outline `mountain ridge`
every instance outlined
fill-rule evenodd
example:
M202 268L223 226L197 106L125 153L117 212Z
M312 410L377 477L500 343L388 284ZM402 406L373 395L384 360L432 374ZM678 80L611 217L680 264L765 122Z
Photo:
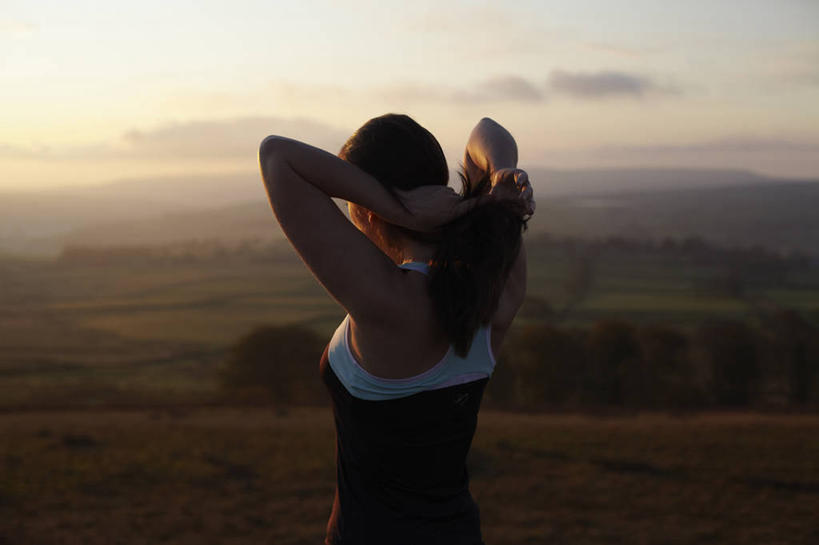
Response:
M697 235L724 240L724 244L744 244L760 238L774 249L793 247L801 250L819 248L819 232L814 243L812 210L819 207L819 180L775 179L740 170L670 169L609 169L561 170L536 167L529 169L538 200L538 212L532 222L533 230L573 236L672 236ZM161 178L146 180L122 180L99 187L67 188L51 192L24 192L0 194L0 253L45 256L55 256L67 245L144 245L173 243L197 238L222 240L229 244L245 238L279 239L283 236L272 215L258 175L228 173L203 177ZM756 233L755 224L764 225L775 233ZM722 210L734 210L727 219ZM799 242L807 232L809 243Z

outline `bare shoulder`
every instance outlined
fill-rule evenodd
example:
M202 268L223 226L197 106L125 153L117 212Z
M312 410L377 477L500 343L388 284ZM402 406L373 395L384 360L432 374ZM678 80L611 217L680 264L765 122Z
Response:
M439 326L433 305L427 289L427 278L420 271L402 270L402 280L396 288L402 292L396 295L396 301L401 301L403 305L388 319L372 319L351 317L350 347L353 354L364 369L376 376L392 379L411 377L427 370L440 360L449 348L449 342Z

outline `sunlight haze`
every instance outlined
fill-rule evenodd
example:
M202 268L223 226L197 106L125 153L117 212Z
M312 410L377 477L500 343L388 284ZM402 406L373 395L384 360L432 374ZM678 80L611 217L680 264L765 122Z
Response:
M0 190L29 190L155 175L245 172L256 170L256 145L267 133L285 134L336 152L347 136L367 119L390 111L408 113L438 136L454 169L469 131L482 115L500 119L518 139L523 164L561 169L646 166L744 169L779 177L819 178L819 4L811 0L692 2L644 1L624 3L611 1L474 3L470 2L358 2L98 2L5 1L0 16Z

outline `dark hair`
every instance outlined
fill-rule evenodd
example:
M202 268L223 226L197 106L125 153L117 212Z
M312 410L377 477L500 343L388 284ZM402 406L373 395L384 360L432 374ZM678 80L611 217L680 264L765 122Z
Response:
M433 235L401 229L404 233L423 241L436 241L437 247L431 266L429 289L437 315L446 334L458 355L465 356L469 351L475 331L481 326L489 323L496 310L504 285L521 246L521 235L526 226L525 212L521 204L511 201L488 201L475 207L468 213L445 225ZM377 179L397 198L394 189L408 190L424 185L446 185L449 177L446 159L438 142L432 134L406 115L387 114L369 120L350 137L339 153L339 157L357 166ZM490 181L488 173L479 180L471 180L463 170L460 174L463 198L478 197L488 191Z

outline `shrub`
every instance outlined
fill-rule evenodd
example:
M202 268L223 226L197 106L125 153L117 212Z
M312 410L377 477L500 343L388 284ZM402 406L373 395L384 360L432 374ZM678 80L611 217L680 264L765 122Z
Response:
M325 342L313 330L297 325L260 327L239 339L231 348L228 357L219 374L223 388L233 396L250 401L272 400L276 405L322 403L326 400L318 371L318 366Z

